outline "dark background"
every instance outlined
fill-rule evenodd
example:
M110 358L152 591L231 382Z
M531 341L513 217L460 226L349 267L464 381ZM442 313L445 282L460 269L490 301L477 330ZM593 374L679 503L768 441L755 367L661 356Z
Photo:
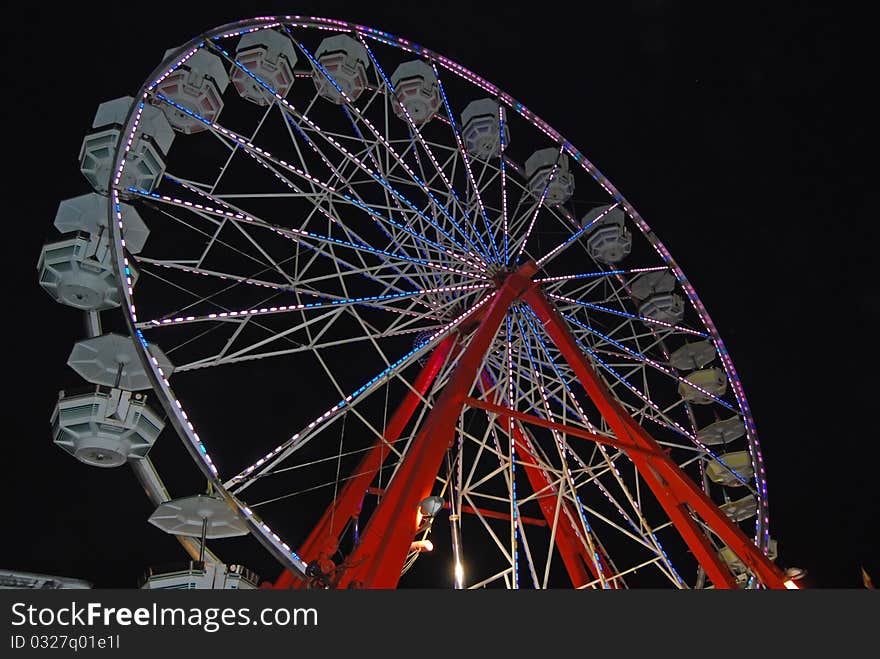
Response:
M102 587L133 587L145 566L185 558L176 542L145 522L151 508L128 469L92 470L51 445L48 421L58 390L72 379L65 362L73 343L83 336L81 313L54 303L37 285L35 265L42 243L56 236L51 226L59 201L90 191L77 166L78 148L100 102L134 92L167 50L214 26L256 15L297 12L355 21L405 37L452 58L503 88L562 133L610 178L664 241L699 293L734 359L759 430L768 476L772 536L779 540L780 564L808 569L807 585L820 588L861 588L860 565L879 581L878 524L875 338L878 320L877 219L867 208L869 101L876 76L857 24L867 19L814 3L737 4L721 9L696 4L647 1L614 3L615 10L541 2L527 10L508 3L264 2L237 9L210 3L71 3L51 12L23 3L7 8L2 29L2 122L6 283L5 362L7 369L2 452L4 504L0 567L84 578ZM278 569L249 539L238 541L239 558L270 579Z

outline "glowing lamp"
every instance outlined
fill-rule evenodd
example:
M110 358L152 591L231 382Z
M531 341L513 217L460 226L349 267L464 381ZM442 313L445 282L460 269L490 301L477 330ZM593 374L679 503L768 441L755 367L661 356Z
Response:
M410 548L410 552L417 552L421 553L432 552L434 548L433 544L430 540L426 539L412 542Z
M420 514L424 517L433 517L443 508L444 502L442 498L438 496L429 496L420 502L419 509Z

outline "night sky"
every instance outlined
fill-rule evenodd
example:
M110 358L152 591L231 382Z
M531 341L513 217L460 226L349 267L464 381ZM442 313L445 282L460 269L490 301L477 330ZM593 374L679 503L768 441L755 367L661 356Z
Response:
M578 14L542 1L531 14L498 2L400 4L388 2L257 3L244 14L203 3L180 11L180 3L148 3L135 15L126 4L73 3L52 14L9 7L2 27L4 170L7 282L5 439L2 454L5 499L0 567L76 577L103 587L133 587L146 566L185 559L176 541L145 522L152 510L129 469L96 470L79 463L51 444L48 420L59 390L77 381L65 362L73 343L83 337L82 313L57 304L38 286L35 267L42 243L56 237L52 223L59 201L91 191L76 164L79 145L99 102L134 92L167 50L214 26L260 14L301 13L353 21L401 35L458 61L523 102L579 148L635 206L676 258L708 309L737 367L757 425L768 475L771 533L779 542L780 564L808 569L807 585L823 588L861 588L861 565L879 582L877 464L875 339L878 325L877 220L867 209L867 91L872 80L852 18L811 3L741 6L727 13L703 6L645 0ZM251 538L224 542L223 549L269 579L279 570Z

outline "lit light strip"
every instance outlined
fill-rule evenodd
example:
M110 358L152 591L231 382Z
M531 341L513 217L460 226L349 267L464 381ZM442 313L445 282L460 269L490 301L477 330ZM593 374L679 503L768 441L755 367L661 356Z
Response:
M549 283L586 278L594 278L624 274L632 274L664 270L668 270L668 266L654 266L656 267L633 268L618 270L601 271L586 273L533 279L537 283Z
M534 311L527 305L529 315L525 315L525 319L532 333L540 344L545 355L558 378L563 384L580 416L587 427L594 432L599 432L589 421L569 385L567 380L560 371L547 346L538 332L536 324L540 322ZM577 338L573 337L579 347L609 370L640 398L656 409L656 405L642 394L597 357L594 352L582 345ZM687 438L692 439L683 428L670 426L658 419L651 419L659 424L670 429L684 434ZM616 475L621 476L615 465L613 469ZM604 447L599 446L600 450L605 453Z
M709 338L709 335L686 327L674 325L658 320L625 312L594 304L573 299L555 294L547 293L548 297L556 300L613 314L647 323L655 324L672 329L679 332L686 333L704 338Z
M669 252L634 209L627 205L627 212L660 256L673 271L704 326L711 332L711 337L721 358L724 368L745 422L750 450L757 467L755 471L755 483L758 491L759 511L763 510L763 519L758 513L754 539L756 546L763 546L766 555L770 540L766 475L756 429L743 388L724 343L695 290ZM763 529L763 542L758 538ZM619 196L615 189L614 194Z
M465 166L467 177L473 188L479 210L482 216L496 261L500 259L494 235L487 217L482 199L474 176L470 164L470 162L459 131L455 124L454 116L448 101L436 64L432 62L432 68L435 74L437 84L446 109L455 138ZM519 578L515 574L515 579Z
M585 346L578 338L573 336L574 340L581 349L623 384L634 394L653 408L657 409L656 405L641 392L638 388L633 385L624 377L608 364L599 357L596 352ZM691 438L687 432L679 426L677 431L683 433L685 437ZM660 420L652 419L665 426L668 425ZM675 426L669 428L675 430Z
M591 177L617 201L622 201L622 197L602 174L577 150L556 131L540 118L510 96L491 83L459 64L430 50L385 32L354 23L353 28L366 36L408 52L412 52L438 62L445 68L490 94L498 98L518 113L527 121L550 138L554 142L561 142L567 153L584 168Z
M597 223L620 204L614 203L593 220L582 227L570 237L537 261L538 266L542 266L547 262L555 255L597 224Z
M135 328L136 336L141 343L145 352L149 357L160 379L160 386L164 385L167 393L177 409L177 413L188 429L188 438L210 472L216 479L218 475L218 470L205 446L201 441L193 425L189 420L181 404L171 390L169 381L158 361L149 350L149 346L141 331ZM122 256L124 267L127 294L126 296L129 301L129 312L133 322L137 321L136 307L131 300L133 292L133 283L130 265L127 258ZM118 189L111 189L111 198L118 228L121 236L124 229ZM133 136L138 127L135 119L130 136ZM124 247L124 240L120 239L121 247ZM131 145L131 138L127 144Z
M531 124L546 134L554 141L560 141L564 138L545 122L503 91L459 64L420 46L373 28L355 24L354 29L376 40L409 52L414 52L430 59L439 61L444 67L500 99L513 108ZM631 206L625 202L620 194L608 180L583 154L566 141L563 146L566 150L602 188L618 202L624 204L626 212L632 216L645 234L653 236L650 230ZM729 372L735 375L729 379L735 382L734 389L737 394L741 394L741 386L720 339L716 339L722 359L730 368ZM737 399L745 413L751 434L755 433L744 395L737 395ZM664 259L672 266L677 276L681 275L680 270L668 254ZM717 331L706 315L707 325L717 337ZM689 290L689 297L696 308L699 301L694 292L692 298ZM762 481L762 489L766 497L766 483ZM760 459L760 452L755 441L754 446ZM660 243L654 238L649 238L656 245ZM769 539L769 531L765 531L765 539ZM688 283L680 277L684 284Z
M343 105L342 108L353 129L361 141L366 145L366 140L362 132L346 106ZM453 252L449 249L431 241L425 236L416 232L412 232L421 240L429 244L434 245L443 251L455 256ZM485 273L486 269L480 259L472 263L464 259L460 259L466 264L475 267L480 271ZM378 219L374 218L377 225L384 234L395 244L400 244L395 240ZM368 150L369 156L373 163L377 171L381 171L381 167L380 163L373 152L371 146ZM391 195L398 210L405 219L405 212L396 195ZM398 223L394 222L389 207L389 222L408 232L413 230ZM371 52L362 38L358 35L359 39L366 49L368 53L372 56ZM448 296L444 296L444 302L450 302L452 298ZM378 63L374 60L375 65L381 73L381 68ZM422 256L426 256L426 251L423 247L421 251ZM405 277L408 281L412 281L409 277ZM430 307L425 301L421 303L425 304ZM415 282L411 282L416 286Z
M679 434L688 439L738 477L732 469L712 451L702 443L690 432L673 420L648 417L653 421ZM601 360L595 352L581 346L586 351L643 401L656 411L662 414L660 408L644 394ZM579 412L583 416L583 412L570 390L565 379L558 370L552 357L537 332L528 315L526 319L532 331L544 350L545 354L560 380L569 392ZM563 314L563 317L578 326L595 334L632 354L635 358L639 359L639 353L630 350L625 346L581 323L570 316ZM669 375L662 367L648 358L644 358L644 360ZM719 398L718 402L736 412L734 408ZM704 393L715 398L711 393L703 391ZM744 479L738 478L745 484ZM580 341L576 340L580 346Z
M167 263L143 257L135 257L138 264L153 266L176 270L213 278L285 292L308 296L328 300L342 300L343 298L316 291L295 288L271 283L246 277L191 267L175 263ZM425 315L421 313L396 308L387 310L420 318ZM433 307L419 299L419 303L433 311ZM488 288L491 284L475 285L479 288ZM409 293L404 291L400 293L402 296ZM146 326L151 323L141 323ZM378 305L376 308L385 308Z
M564 318L581 328L597 336L603 340L623 350L628 354L641 362L647 363L665 375L698 391L711 398L716 402L737 413L736 408L712 393L685 379L685 377L676 375L660 363L636 351L604 334L588 325L582 323L570 315L562 314ZM685 432L683 428L681 428L685 436L699 444L694 436L690 433ZM652 403L649 403L659 412L659 408Z
M169 76L196 53L205 42L201 42L194 48L193 48L184 55L174 64L166 72L147 87L147 92L155 88L165 80Z
M126 161L128 155L132 146L136 132L136 128L130 133L123 151L124 155L121 159L113 180L113 185L118 187ZM137 126L139 122L145 106L142 101L137 104L138 109L134 118L134 126Z
M504 153L506 146L504 136L504 106L499 103L499 124L500 152L499 156L501 177L502 207L502 217L504 237L504 262L505 266L509 265L509 240L508 217L507 201L506 180L506 166Z
M650 419L661 425L678 432L698 446L720 464L743 484L748 485L743 477L716 454L709 449L694 436L672 420L665 422L660 419ZM599 358L597 354L582 344L579 339L573 337L579 347L587 353L638 397L659 412L659 408L639 390L609 365ZM688 382L690 386L710 397L722 405L736 412L735 408L711 393ZM625 349L623 345L600 334L604 338ZM567 319L589 330L569 316L563 315ZM657 363L644 358L646 362L661 368ZM676 378L682 380L684 378Z
M208 315L156 319L141 322L138 326L149 327L156 327L226 319L249 316L287 313L305 310L324 309L347 305L363 305L388 311L399 312L399 310L372 303L388 300L407 298L433 293L452 292L466 290L487 289L493 284L477 284L475 285L442 287L435 289L423 289L399 293L351 298L342 298L329 301L248 309L206 314Z
M563 147L560 146L556 162L549 174L544 188L540 198L537 204L529 225L518 250L515 259L518 262L525 248L535 223L540 210L542 208L551 185L560 168L560 157L562 157Z
M388 285L374 276L339 258L304 242L299 242L298 244L317 253L322 256L332 260L341 267L365 278L385 286ZM235 210L231 206L203 191L187 184L166 174L165 178L180 185L189 191L220 205L229 210ZM317 207L319 211L334 223L338 223L338 219L326 212L323 208ZM260 165L269 169L264 162L249 153ZM396 272L403 274L398 267L390 263L388 265ZM419 285L409 277L403 275L404 279L416 286ZM391 288L401 289L397 286L391 285ZM269 170L278 177L277 172ZM283 179L289 186L291 182Z
M528 315L524 315L525 319L548 359L551 366L567 392L582 421L590 431L598 433L598 429L590 422L580 405L566 379L559 370L546 345ZM630 527L637 536L641 536L643 529L637 525L623 509L599 478L591 478L591 482L596 485L606 498L615 508L620 516ZM635 509L642 514L640 509L625 486L622 476L614 461L609 458L604 446L597 444L597 448L604 456L608 467L614 475L618 483ZM655 535L653 548L645 539L645 547L657 551L657 555L665 558L667 565L681 584L683 581L675 570ZM587 473L592 472L592 468L586 465L578 454L569 445L565 444L566 451ZM529 307L524 307L537 322L537 318ZM560 400L560 404L566 406L564 402Z
M337 194L335 188L280 158L276 158L272 153L254 144L249 140L213 121L208 120L177 102L164 96L160 93L155 93L156 98L184 112L197 119L242 147L247 151L254 152L289 171L309 181L326 191Z
M513 431L513 418L508 416L508 430L510 465L511 502L511 519L512 525L511 544L513 589L519 589L519 583L518 560L519 556L518 547L518 530L517 526L518 510L516 491L515 444ZM506 329L508 372L508 403L513 407L513 357L511 312L506 313Z
M521 104L499 89L455 62L434 53L415 44L411 44L388 33L361 25L354 25L355 29L376 40L409 52L414 52L440 62L446 68L483 89L492 95L500 98L510 107L512 107L530 123L547 134L553 141L560 141L562 137L538 117L532 114ZM570 155L611 195L618 201L622 201L621 196L598 170L578 151L569 143L565 142L564 146ZM680 583L684 583L670 563L670 568Z
M590 431L599 434L599 430L589 420L568 383L568 378L564 377L549 351L548 347L541 337L531 319L528 315L522 314L523 315L533 335L541 347L544 354L557 377L568 393L570 398L582 421ZM525 336L525 332L523 332L523 339L526 343L528 348L528 341ZM565 407L565 402L560 399L559 402ZM529 353L531 355L530 346ZM531 312L530 306L528 309Z

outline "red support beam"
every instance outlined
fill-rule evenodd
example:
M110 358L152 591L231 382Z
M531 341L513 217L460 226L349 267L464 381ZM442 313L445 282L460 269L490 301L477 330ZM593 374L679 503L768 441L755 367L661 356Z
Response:
M346 561L346 568L335 585L339 588L354 587L387 589L396 587L410 546L417 530L416 515L419 502L429 495L445 454L453 439L457 421L487 351L511 303L531 285L530 277L538 270L534 262L529 262L501 283L467 346L462 353L450 378L409 449L386 492L361 535L360 542Z
M462 505L460 509L462 513L478 515L483 517L510 521L510 514L490 510L483 508L477 508L465 505ZM526 516L518 516L518 519L525 525L529 525L545 527L549 525L545 520ZM444 508L449 509L448 502L444 504Z
M299 555L307 562L314 560L329 559L337 550L340 534L350 518L358 514L362 505L363 498L389 452L387 446L397 441L445 362L457 340L456 336L450 335L435 348L388 423L383 435L363 458L354 471L354 476L347 480L333 501L301 547ZM302 587L306 583L295 576L288 569L279 576L273 587L279 589Z
M784 588L785 576L715 504L662 450L653 438L633 420L612 396L582 352L564 321L543 293L533 286L522 297L535 312L548 334L573 370L589 396L613 430L618 439L632 442L651 455L632 453L631 458L648 485L717 588L728 588L734 586L727 567L712 549L702 530L691 517L688 507L695 512L752 571L766 588Z
M469 397L466 401L467 406L483 409L503 417L512 417L523 422L557 431L599 443L609 445L628 452L650 453L647 449L634 443L621 442L613 438L593 433L571 426L555 422L485 401Z

